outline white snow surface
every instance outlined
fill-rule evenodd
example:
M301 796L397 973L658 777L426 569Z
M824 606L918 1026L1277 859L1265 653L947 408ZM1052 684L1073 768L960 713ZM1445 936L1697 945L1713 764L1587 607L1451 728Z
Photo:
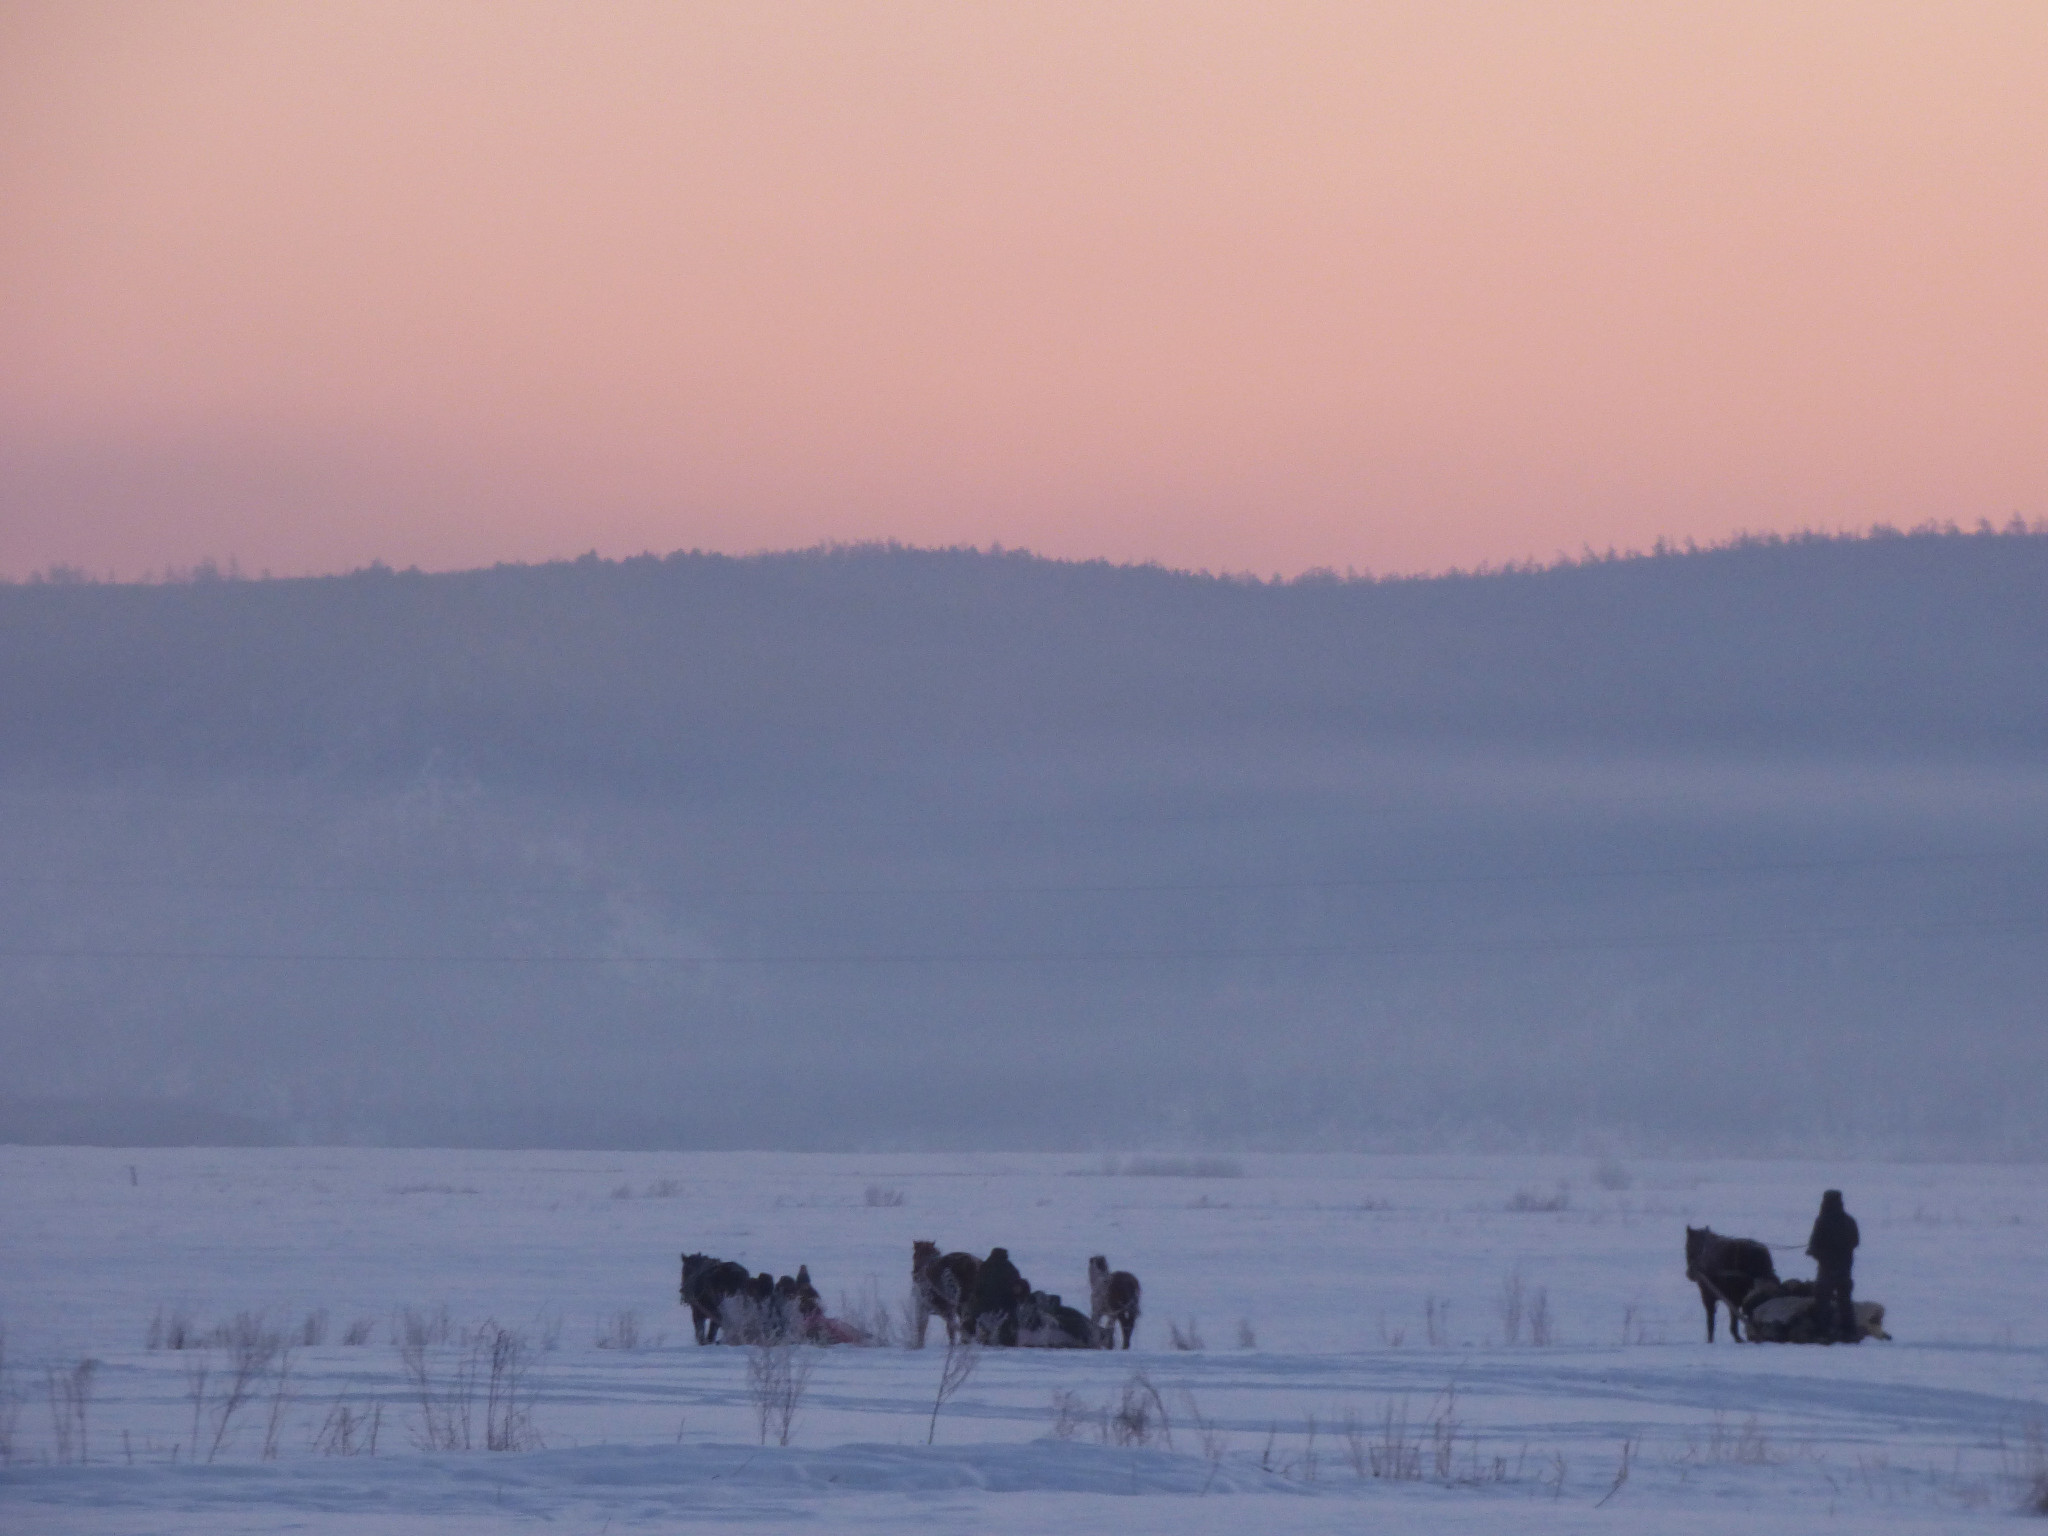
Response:
M1615 1162L1554 1158L1246 1155L1229 1165L1054 1155L589 1154L348 1149L130 1150L0 1147L0 1319L6 1324L0 1531L462 1533L515 1529L1081 1532L1328 1531L1944 1531L2034 1524L2018 1514L2048 1420L2048 1178L2033 1166ZM1144 1316L1132 1352L984 1351L927 1445L943 1347L808 1348L811 1372L786 1445L762 1444L743 1347L698 1347L675 1296L680 1252L701 1250L782 1274L805 1262L835 1313L867 1291L896 1308L915 1237L979 1253L1003 1243L1033 1283L1086 1307L1086 1258L1099 1251L1144 1281ZM1682 1268L1687 1223L1780 1244L1780 1273L1811 1273L1799 1250L1824 1186L1840 1186L1863 1229L1857 1295L1885 1302L1894 1342L1847 1347L1757 1346L1704 1342L1704 1315ZM452 1383L466 1331L489 1318L525 1336L534 1450L431 1452L394 1337L404 1311L436 1319L445 1307L452 1336L427 1350L436 1381ZM245 1312L292 1338L324 1310L325 1341L296 1344L222 1423L230 1348L146 1348L152 1318L188 1317L201 1332ZM376 1455L322 1454L337 1409L381 1416ZM1105 1411L1147 1384L1158 1396L1146 1444L1123 1444ZM80 1433L60 1434L62 1383L82 1359L96 1360ZM1504 1302L1511 1275L1522 1280L1521 1342L1508 1342ZM1204 1349L1173 1349L1168 1323L1200 1333ZM1529 1342L1539 1295L1555 1341ZM622 1312L639 1325L637 1348L616 1347ZM340 1342L358 1319L375 1324L368 1344Z

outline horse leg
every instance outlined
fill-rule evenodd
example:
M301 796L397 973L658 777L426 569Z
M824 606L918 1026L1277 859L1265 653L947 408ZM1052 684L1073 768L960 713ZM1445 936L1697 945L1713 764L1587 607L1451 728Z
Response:
M1699 1287L1701 1297L1706 1314L1706 1342L1713 1343L1715 1336L1715 1324L1716 1300L1713 1291L1705 1282L1700 1282Z
M915 1308L915 1338L914 1347L922 1349L925 1345L931 1312L925 1301L920 1297ZM950 1338L950 1321L949 1323L949 1340Z

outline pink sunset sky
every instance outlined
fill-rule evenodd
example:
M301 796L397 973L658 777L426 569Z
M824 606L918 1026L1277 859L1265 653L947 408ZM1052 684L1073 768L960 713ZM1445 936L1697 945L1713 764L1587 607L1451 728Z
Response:
M2048 4L1203 4L188 4L0 6L0 575L64 564L130 578L208 558L284 575L386 562L432 568L694 547L741 551L882 538L1224 569L1417 571L1758 530L2048 515Z

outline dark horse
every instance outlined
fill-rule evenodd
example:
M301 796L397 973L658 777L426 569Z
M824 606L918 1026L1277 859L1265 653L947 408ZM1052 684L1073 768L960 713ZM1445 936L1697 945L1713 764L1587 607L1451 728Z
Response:
M923 1348L930 1319L935 1313L945 1321L949 1344L957 1342L963 1320L963 1310L970 1310L981 1268L979 1259L963 1251L940 1255L936 1243L923 1240L913 1241L912 1282L915 1311L915 1347Z
M1716 1301L1727 1304L1731 1339L1741 1341L1741 1307L1755 1289L1764 1284L1775 1286L1778 1280L1768 1246L1755 1240L1722 1236L1707 1228L1686 1228L1686 1275L1697 1283L1706 1313L1707 1341L1714 1339Z
M750 1282L748 1272L739 1264L699 1254L682 1254L680 1301L691 1308L696 1341L700 1345L716 1342L722 1319L722 1306L727 1297L745 1292Z
M1111 1272L1105 1256L1097 1255L1089 1258L1090 1322L1099 1329L1103 1348L1114 1348L1117 1328L1121 1324L1123 1349L1130 1349L1132 1333L1140 1315L1141 1284L1133 1274L1122 1270Z

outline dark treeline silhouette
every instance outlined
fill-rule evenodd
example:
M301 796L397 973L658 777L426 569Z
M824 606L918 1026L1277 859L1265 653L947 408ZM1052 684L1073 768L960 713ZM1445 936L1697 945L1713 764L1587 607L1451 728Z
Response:
M0 1047L11 1062L0 1136L153 1140L216 1123L298 1137L548 1145L1644 1145L2028 1153L2043 1151L2048 808L2048 535L2011 532L1785 540L1437 579L1255 581L1006 554L868 547L744 558L684 555L430 575L375 569L336 578L0 585Z
M2029 533L1758 542L1686 554L1438 580L1261 582L1006 555L861 547L749 558L683 555L428 575L376 569L323 579L0 587L7 667L0 677L0 761L10 768L413 773L429 753L495 779L622 789L669 785L783 752L887 761L973 741L982 750L1088 737L1236 738L1239 733L1597 749L2039 753L2048 742L2039 659L2048 630L2048 537Z

